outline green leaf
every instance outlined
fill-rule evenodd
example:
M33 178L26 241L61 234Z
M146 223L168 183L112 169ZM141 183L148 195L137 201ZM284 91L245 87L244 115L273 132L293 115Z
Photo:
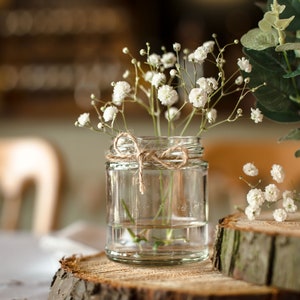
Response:
M280 141L295 140L300 140L300 128L294 128L296 129L292 129L288 134L281 138L280 137Z
M294 87L290 78L283 78L286 73L283 57L281 53L270 48L262 51L257 51L248 49L244 49L245 54L247 55L253 68L251 73L246 75L250 77L250 87L255 87L261 85L262 83L266 83L266 85L258 89L254 92L257 102L257 106L267 118L281 122L295 122L300 121L300 105L294 101L291 100L291 96L295 94Z
M254 28L249 31L241 37L241 43L244 47L255 50L263 50L271 47L275 47L278 43L278 36L277 32L273 29L270 31L263 31L258 28Z
M300 69L298 69L290 73L284 75L283 77L286 78L290 78L295 77L300 75Z
M300 157L300 149L296 151L294 155L296 156L294 157L298 157L296 158Z

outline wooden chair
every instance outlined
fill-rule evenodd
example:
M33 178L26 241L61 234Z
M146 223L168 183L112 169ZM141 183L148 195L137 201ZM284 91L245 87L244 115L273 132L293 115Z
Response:
M14 230L18 228L25 188L29 184L34 184L35 198L32 225L32 231L37 234L42 234L47 233L54 229L56 225L57 209L60 196L62 181L62 170L63 170L61 158L56 148L47 140L40 138L23 137L25 138L0 138L0 191L3 197L1 220L1 229Z

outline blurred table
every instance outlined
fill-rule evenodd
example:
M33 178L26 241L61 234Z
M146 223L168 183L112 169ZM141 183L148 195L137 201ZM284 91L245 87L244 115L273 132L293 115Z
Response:
M7 300L19 300L23 299L30 300L40 300L47 299L52 279L55 273L60 266L59 261L63 256L68 256L74 254L78 254L87 255L94 254L104 249L105 237L104 229L84 223L76 223L61 231L45 236L35 236L28 232L13 232L0 231L0 299Z

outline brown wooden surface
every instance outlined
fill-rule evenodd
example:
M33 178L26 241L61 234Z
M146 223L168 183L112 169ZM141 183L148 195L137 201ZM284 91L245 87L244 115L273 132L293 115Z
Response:
M225 275L230 276L236 279L241 279L252 283L276 287L300 293L300 213L291 214L287 221L281 223L274 221L270 213L264 213L257 220L249 221L244 214L237 214L229 216L221 220L217 228L217 234L214 248L213 259L213 265Z
M97 255L84 257L74 256L62 259L60 268L53 279L49 296L49 300L81 299L88 299L95 300L104 299L108 300L113 299L120 299L125 300L129 299L158 300L174 299L178 300L225 299L298 299L296 293L291 293L280 291L277 289L264 286L259 286L230 278L213 269L210 259L201 262L172 266L137 266L113 262L108 259L103 252Z

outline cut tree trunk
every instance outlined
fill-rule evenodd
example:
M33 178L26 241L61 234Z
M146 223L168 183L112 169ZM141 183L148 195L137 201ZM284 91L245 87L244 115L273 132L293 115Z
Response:
M213 266L225 275L256 284L270 286L282 289L286 289L296 292L300 292L300 213L291 214L288 220L283 222L278 222L274 221L271 213L264 213L256 220L250 222L244 214L236 214L226 217L220 221L217 227L217 231L213 254Z
M69 300L73 299L108 300L177 300L242 299L282 299L286 300L299 299L299 294L292 292L281 291L277 289L264 286L258 286L242 281L232 279L223 275L218 271L213 269L211 260L186 264L171 266L140 266L118 263L109 260L103 252L97 255L84 257L74 256L67 258L61 259L61 267L54 276L49 295L49 300Z

